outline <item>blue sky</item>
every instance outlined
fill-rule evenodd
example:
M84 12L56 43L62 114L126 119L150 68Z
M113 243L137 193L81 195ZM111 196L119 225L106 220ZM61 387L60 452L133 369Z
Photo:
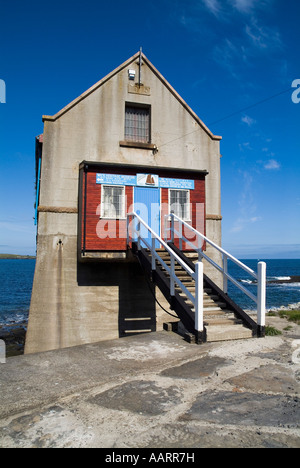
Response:
M42 114L52 115L142 48L143 52L212 131L222 136L221 148L223 237L223 246L239 258L300 258L300 108L298 88L292 88L293 80L300 80L299 33L300 4L299 0L154 0L140 4L118 0L112 2L87 0L83 2L63 0L47 2L11 0L0 5L0 79L6 83L6 103L0 103L0 252L31 254L35 253L34 200L34 162L35 136L43 132Z

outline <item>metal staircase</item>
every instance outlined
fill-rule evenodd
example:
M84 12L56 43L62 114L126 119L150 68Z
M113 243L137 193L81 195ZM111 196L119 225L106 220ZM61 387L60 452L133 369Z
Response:
M255 321L244 321L240 315L238 306L233 304L229 304L227 298L221 297L224 296L217 291L217 286L212 282L208 283L208 279L204 274L203 307L203 323L206 330L206 342L236 339L250 338L257 333ZM189 277L179 264L175 265L176 274L181 280L189 291L195 292L195 280ZM192 313L195 313L195 308L192 302L179 287L174 288L190 309ZM191 265L191 268L195 268L195 264L198 260L198 255L196 254L193 256L185 257L185 261ZM171 264L170 254L166 251L159 253L167 265ZM170 276L162 266L158 265L167 278ZM173 244L168 244L172 249L177 250Z
M265 298L265 264L259 264L257 274L198 232L187 224L188 228L193 230L199 238L196 246L183 236L181 226L179 246L182 246L182 241L189 243L194 247L188 256L174 244L174 238L175 230L173 221L170 230L172 234L169 242L160 238L136 213L129 213L127 220L127 243L139 260L148 278L160 289L185 328L187 337L194 336L197 343L202 343L208 341L216 341L249 338L253 336L264 336ZM225 291L220 289L208 276L203 273L203 263L199 259L204 258L224 274L224 289L227 289L227 281L230 280L257 303L258 309L256 322L249 316L236 304L232 300ZM253 276L258 277L258 291L256 297L228 274L227 260L232 259ZM223 252L223 268L217 265L198 248L200 236L204 240ZM145 228L151 235L151 239L145 238ZM167 217L173 219L175 215L171 214ZM182 220L178 218L179 223L186 224ZM162 247L157 249L157 241Z

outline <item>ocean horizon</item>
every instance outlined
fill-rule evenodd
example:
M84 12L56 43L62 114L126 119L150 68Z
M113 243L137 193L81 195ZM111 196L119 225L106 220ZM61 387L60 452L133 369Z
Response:
M28 320L32 287L36 260L27 258L25 259L8 259L0 258L0 282L1 286L0 295L0 326L16 324L26 324ZM300 277L300 259L262 259L259 261L265 261L267 265L267 310L275 310L284 307L289 307L300 308L300 282L298 277ZM239 306L245 310L256 310L256 305L249 297L244 294L235 286L228 282L228 294ZM239 268L233 263L229 262L228 268L229 274L239 281L252 292L256 294L256 282L243 270ZM257 260L249 259L243 259L242 262L255 271L257 270Z

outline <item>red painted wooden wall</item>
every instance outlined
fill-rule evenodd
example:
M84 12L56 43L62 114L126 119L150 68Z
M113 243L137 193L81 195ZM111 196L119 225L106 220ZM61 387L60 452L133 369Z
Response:
M82 213L79 213L81 220L81 249L88 251L126 251L126 219L115 220L101 219L101 184L96 184L96 173L102 173L130 175L136 175L137 171L131 168L105 167L99 165L99 167L89 167L86 174L87 186L85 192L85 177L83 177L82 189L78 196L82 198ZM190 190L190 199L191 225L205 234L205 175L200 173L155 170L154 172L160 176L169 178L190 179L194 180L194 190ZM161 202L162 206L161 217L161 235L164 239L164 215L168 214L168 200L169 192L168 188L161 188ZM133 200L134 186L125 186L126 208L126 213L133 209ZM189 250L190 248L184 244L184 250ZM178 238L174 244L179 245ZM85 223L85 240L84 237L84 221ZM189 237L192 243L194 239Z

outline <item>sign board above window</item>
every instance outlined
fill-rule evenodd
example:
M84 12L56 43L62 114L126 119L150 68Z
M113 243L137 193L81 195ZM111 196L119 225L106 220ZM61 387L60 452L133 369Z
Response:
M194 190L194 180L188 179L183 179L160 177L155 174L137 174L136 176L132 175L113 174L101 173L96 173L96 183L99 184L115 185L128 186L141 186L157 188L183 189L188 190Z
M166 188L183 189L194 190L194 180L187 179L167 178L160 177L160 179L159 184L161 188Z
M98 184L119 185L128 185L135 186L136 184L136 176L128 175L117 174L97 173L96 176L96 183Z

